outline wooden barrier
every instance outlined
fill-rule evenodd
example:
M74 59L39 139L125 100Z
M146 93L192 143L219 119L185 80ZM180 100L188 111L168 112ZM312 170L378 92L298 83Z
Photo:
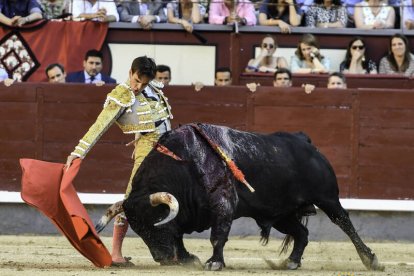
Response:
M318 89L310 95L305 94L301 88L279 89L261 86L255 93L249 92L245 86L217 87L206 87L197 93L191 86L170 86L164 89L173 107L174 125L192 122L204 122L229 126L240 129L267 133L277 131L303 131L310 135L313 142L331 162L338 176L341 197L353 198L414 199L414 189L411 184L414 180L413 168L414 160L414 93L408 90L349 89L339 90ZM64 163L68 155L93 122L100 111L105 98L112 86L99 87L87 85L35 83L20 83L7 88L0 84L0 124L2 128L0 135L0 190L19 191L21 174L18 159L26 157ZM84 161L76 183L77 190L82 192L123 193L132 167L131 156L132 148L126 148L125 144L134 138L123 134L114 125L102 137Z

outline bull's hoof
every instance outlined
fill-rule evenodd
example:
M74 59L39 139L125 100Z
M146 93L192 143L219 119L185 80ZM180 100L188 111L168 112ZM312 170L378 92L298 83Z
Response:
M186 266L202 267L203 265L198 257L192 254L190 254L189 257L186 258L182 260L182 264Z
M385 270L385 266L380 264L378 261L378 260L375 254L374 255L374 256L371 263L369 268L370 270L383 271Z
M286 268L290 270L294 270L298 269L301 265L301 264L288 259L286 263Z
M210 261L205 264L205 270L215 271L219 271L223 269L224 267L224 263L220 262L214 262Z

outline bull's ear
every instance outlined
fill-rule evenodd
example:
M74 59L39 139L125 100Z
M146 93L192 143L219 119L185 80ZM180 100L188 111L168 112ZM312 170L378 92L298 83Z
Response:
M177 200L172 194L165 192L156 192L158 193L151 194L149 197L150 202L151 206L157 206L161 204L165 204L169 206L170 211L167 217L163 220L154 224L154 226L158 226L164 224L165 224L174 219L178 213L179 209L179 204Z

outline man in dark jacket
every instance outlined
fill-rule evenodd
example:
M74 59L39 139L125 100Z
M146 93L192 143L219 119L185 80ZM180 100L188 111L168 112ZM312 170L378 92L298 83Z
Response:
M99 85L99 84L112 83L116 83L116 80L108 76L101 73L103 65L103 57L102 53L96 50L92 49L87 52L83 64L84 70L82 71L75 72L68 74L66 78L66 82L73 83L91 83Z

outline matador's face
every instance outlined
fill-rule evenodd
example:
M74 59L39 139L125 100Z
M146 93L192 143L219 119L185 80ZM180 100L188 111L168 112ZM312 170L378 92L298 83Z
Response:
M130 71L129 76L130 87L132 88L135 93L139 93L145 89L151 80L148 76L143 75L139 76L138 73L139 72L132 73L132 71Z

